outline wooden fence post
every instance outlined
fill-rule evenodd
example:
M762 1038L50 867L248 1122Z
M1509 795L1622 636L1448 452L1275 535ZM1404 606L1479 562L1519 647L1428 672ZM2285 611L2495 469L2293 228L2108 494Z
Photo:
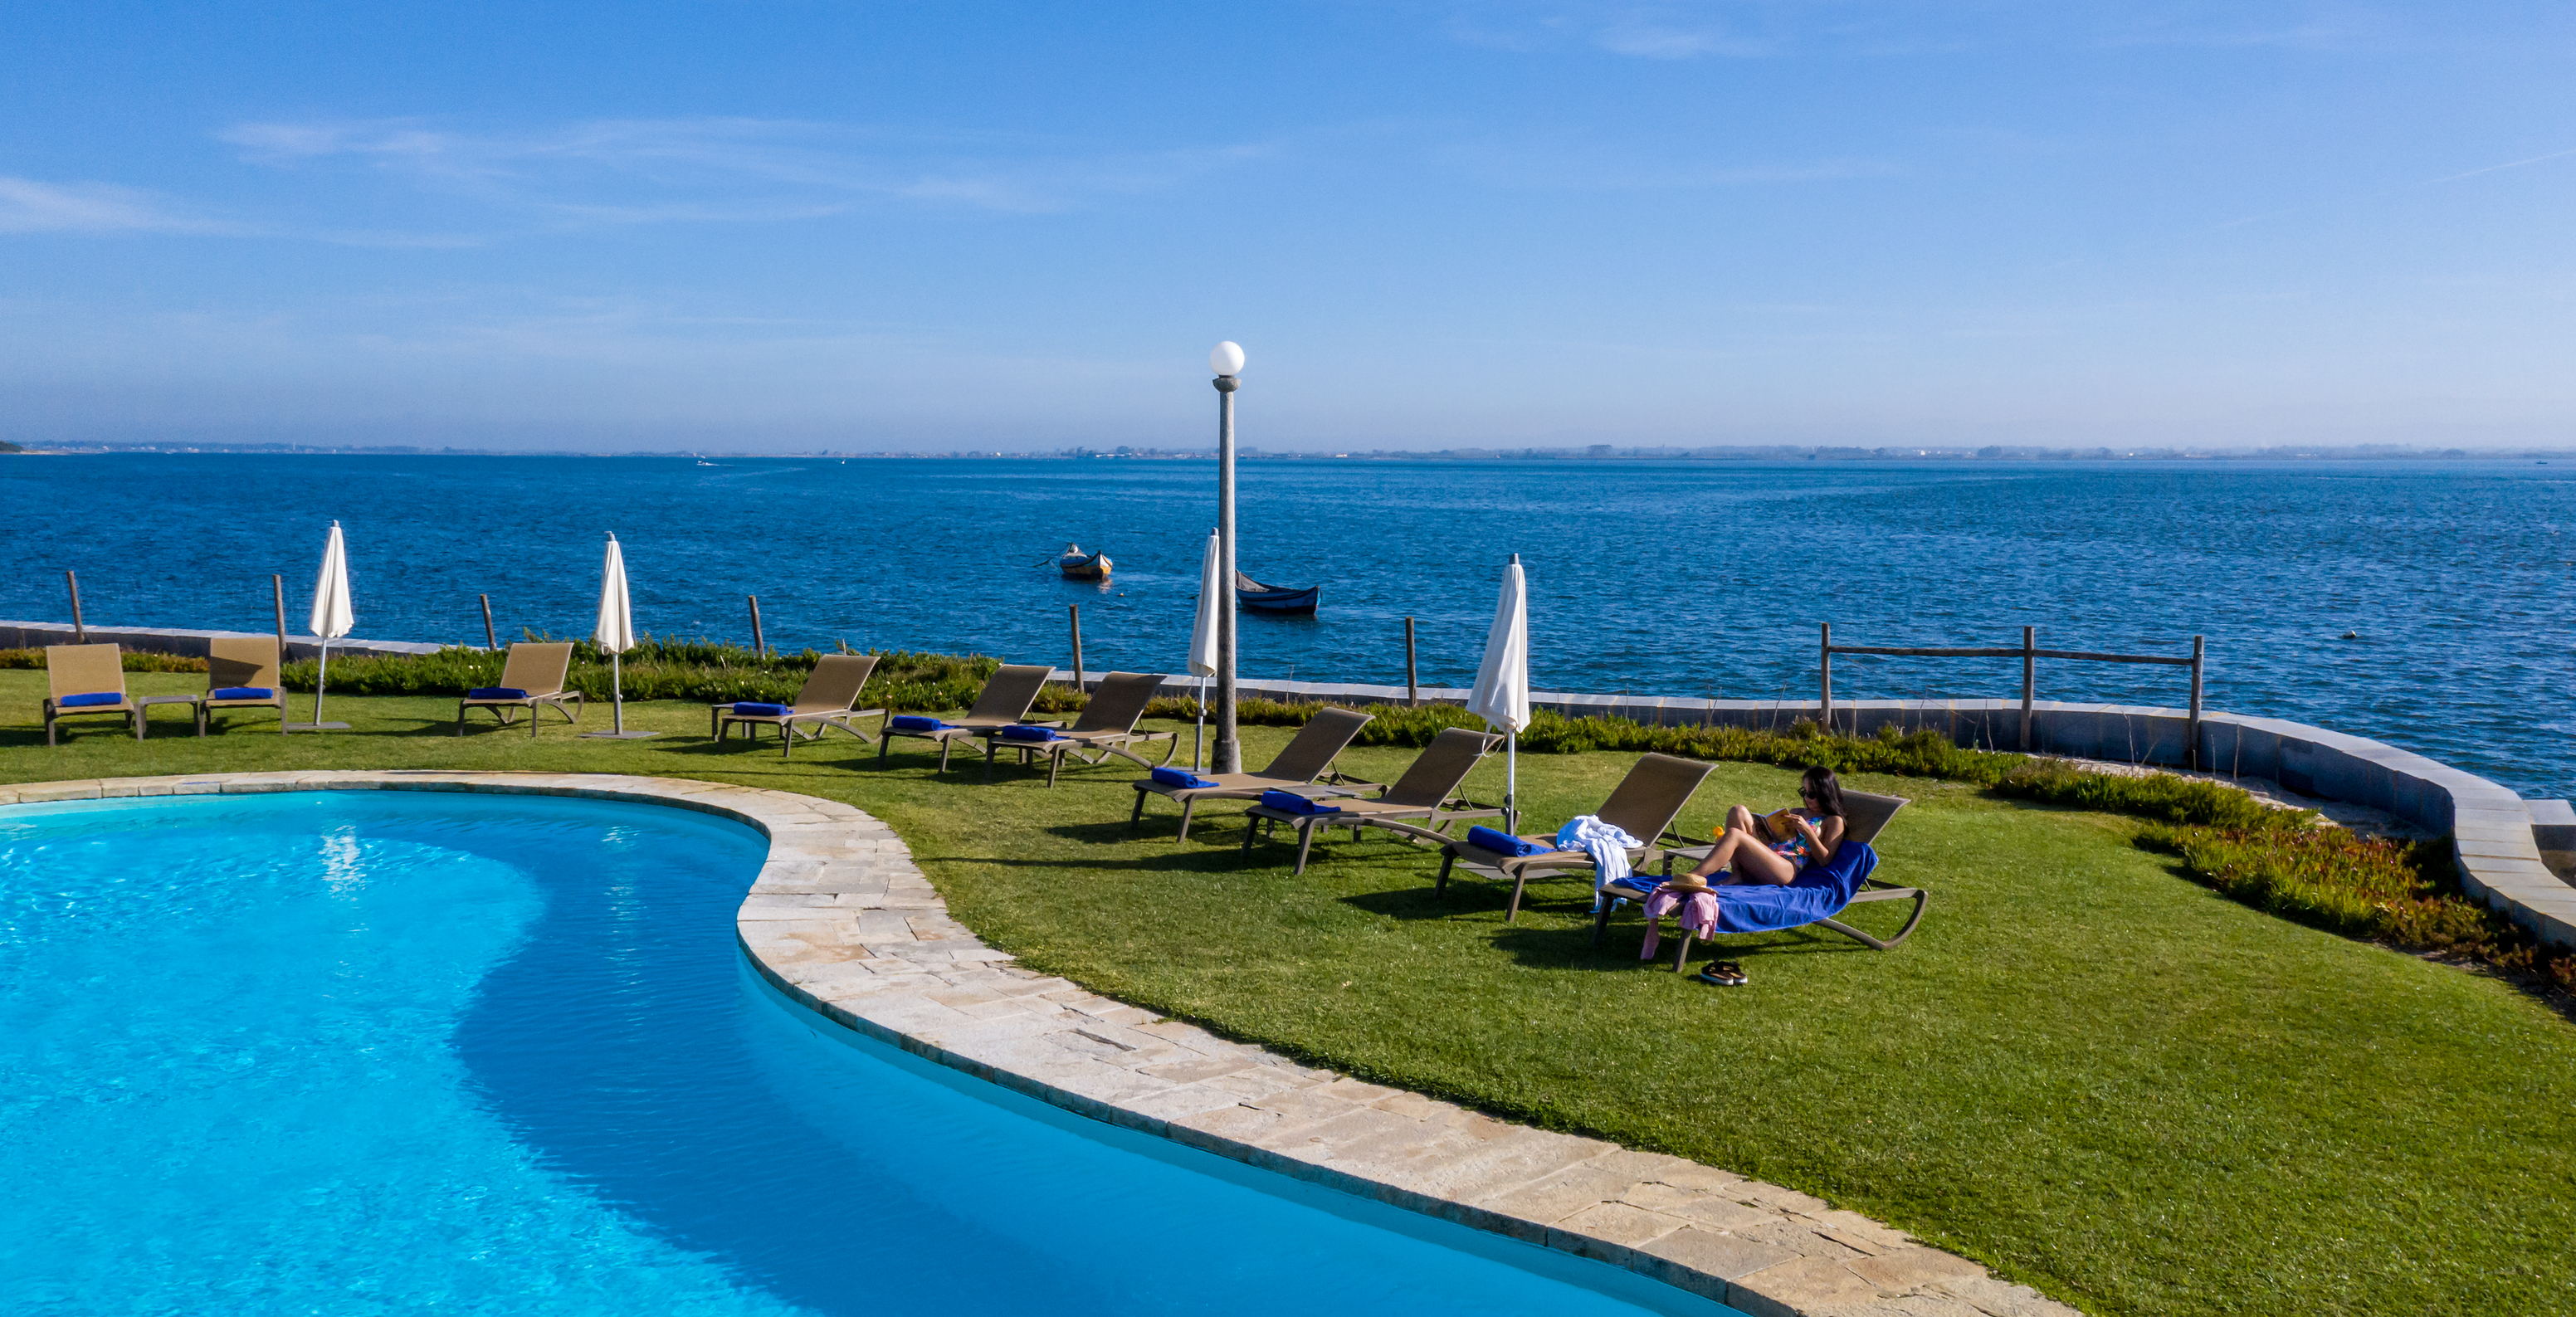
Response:
M2185 766L2195 770L2201 768L2200 755L2204 659L2204 636L2195 635L2191 664L2191 690Z
M1416 634L1414 617L1408 615L1405 619L1405 638L1407 702L1408 707L1418 707L1418 691L1416 657Z
M1081 628L1079 607L1077 603L1069 605L1072 651L1076 691L1081 692L1085 687Z
M1830 622L1820 623L1820 719L1823 731L1830 733L1833 729L1833 714L1831 668L1832 647Z
M2024 665L2020 733L2020 750L2026 754L2031 750L2033 729L2035 684L2035 626L2025 625L2022 645Z
M487 652L497 652L498 648L492 612L487 593L478 595L487 638Z
M65 574L69 590L72 613L75 626L75 643L84 644L88 643L80 595L75 571L66 570Z
M747 596L756 657L765 657L766 652L760 610L756 594Z

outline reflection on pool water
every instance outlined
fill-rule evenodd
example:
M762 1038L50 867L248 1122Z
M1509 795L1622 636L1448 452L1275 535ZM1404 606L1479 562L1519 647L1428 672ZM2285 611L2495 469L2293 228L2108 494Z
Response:
M539 797L366 790L0 808L0 1296L8 1314L453 1312L578 1314L983 1313L1724 1313L1726 1309L1616 1271L1377 1206L1051 1111L856 1038L780 1001L741 965L731 918L766 849L753 829L676 809Z

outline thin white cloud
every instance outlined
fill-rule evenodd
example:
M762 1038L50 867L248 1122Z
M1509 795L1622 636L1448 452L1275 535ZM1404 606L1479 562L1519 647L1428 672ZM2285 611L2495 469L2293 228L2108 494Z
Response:
M810 218L880 202L904 202L1025 213L1070 210L1106 196L1155 192L1271 153L1267 145L1246 144L1136 152L1024 136L910 133L783 119L594 120L530 131L475 132L411 120L248 123L220 134L254 163L286 169L353 161L439 191L549 213L571 222L732 222Z
M99 183L58 184L20 177L0 176L0 233L61 232L204 232L216 226L171 210L145 192Z
M1885 56L2018 47L2077 49L2173 46L2220 48L2276 47L2309 50L2417 49L2468 42L2454 26L2426 22L2420 13L2372 0L1636 0L1447 0L1441 24L1454 41L1524 52L1585 48L1630 57L1669 61L1782 57L1795 54Z
M1613 53L1656 59L1679 60L1713 56L1743 58L1759 57L1773 53L1770 45L1717 31L1680 29L1653 24L1620 24L1600 33L1593 39L1598 46Z

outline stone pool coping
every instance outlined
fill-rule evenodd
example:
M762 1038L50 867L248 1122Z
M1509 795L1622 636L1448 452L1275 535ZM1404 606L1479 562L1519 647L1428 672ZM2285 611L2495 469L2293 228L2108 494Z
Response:
M1355 1195L1617 1266L1760 1317L2069 1317L2078 1311L1823 1200L1682 1159L1501 1121L1453 1104L1320 1070L1024 969L956 922L892 828L853 806L800 794L692 780L599 774L342 770L199 774L0 785L0 804L184 795L380 789L556 795L675 806L737 819L769 837L769 855L737 914L737 938L752 966L788 997L839 1024L922 1057L1083 1115Z

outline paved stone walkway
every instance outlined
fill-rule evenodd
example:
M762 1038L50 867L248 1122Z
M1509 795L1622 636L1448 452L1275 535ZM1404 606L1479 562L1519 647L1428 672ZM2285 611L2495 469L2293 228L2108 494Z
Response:
M1982 1267L1812 1197L1688 1161L1497 1120L1452 1104L1314 1069L1017 967L954 920L892 829L854 807L808 796L688 780L569 774L397 772L207 774L0 786L0 804L110 797L344 789L456 790L567 795L674 805L738 818L771 837L770 857L738 913L737 934L753 965L791 998L850 1028L1057 1106L1298 1178L1621 1267L1762 1317L2072 1317L2076 1310L1989 1275Z

